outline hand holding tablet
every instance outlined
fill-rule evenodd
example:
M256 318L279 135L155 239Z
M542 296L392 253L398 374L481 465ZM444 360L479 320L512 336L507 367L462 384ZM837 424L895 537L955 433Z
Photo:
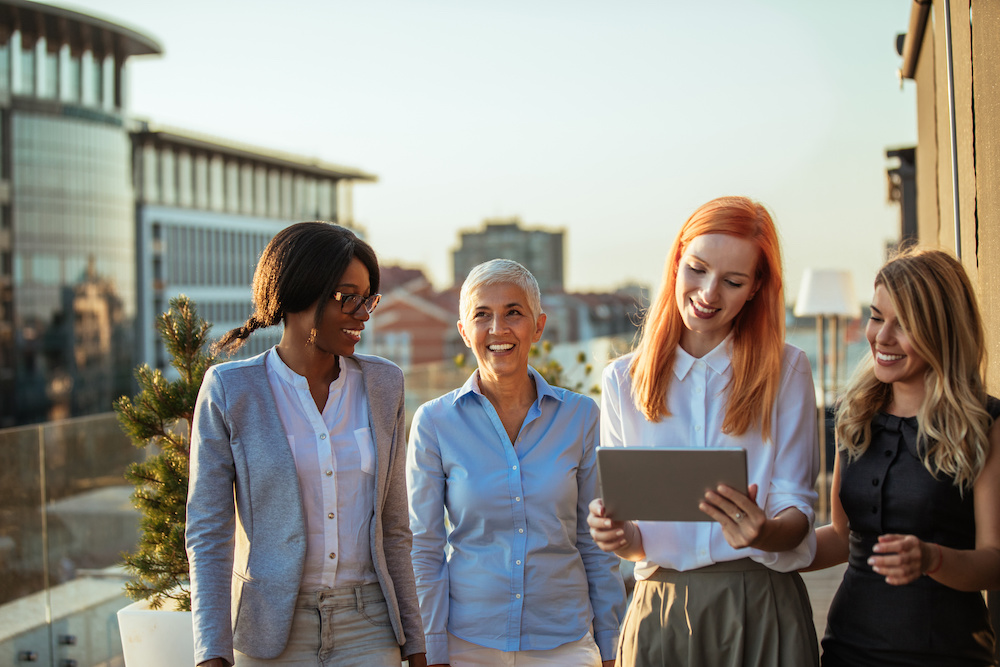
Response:
M607 516L616 520L687 521L713 521L711 517L699 509L699 504L704 500L706 491L715 489L722 483L744 494L748 493L746 451L741 448L719 448L697 449L654 447L598 447L597 456L603 500Z

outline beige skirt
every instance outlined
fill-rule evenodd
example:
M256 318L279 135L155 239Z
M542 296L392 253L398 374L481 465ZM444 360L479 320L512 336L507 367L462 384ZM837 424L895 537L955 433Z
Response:
M753 666L782 667L818 667L818 644L808 594L799 574L776 572L748 558L684 572L660 568L647 580L638 582L622 630L616 667L746 667Z

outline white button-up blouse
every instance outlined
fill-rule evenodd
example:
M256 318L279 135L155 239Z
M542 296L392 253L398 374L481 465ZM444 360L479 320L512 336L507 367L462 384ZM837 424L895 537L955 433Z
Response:
M748 484L758 484L757 503L769 518L788 508L798 508L812 524L817 493L815 487L818 469L815 392L809 363L802 350L786 344L783 355L779 393L772 414L772 439L765 443L758 428L737 436L721 432L732 374L729 338L699 360L678 348L667 400L671 415L658 422L649 422L637 407L631 395L632 379L629 370L633 355L627 355L612 362L603 372L601 446L734 447L747 450ZM793 571L812 562L815 551L815 535L812 529L802 543L791 551L775 553L749 548L735 549L726 542L720 525L706 516L705 522L638 522L647 559L636 564L636 579L647 579L658 566L683 571L748 557L779 572Z

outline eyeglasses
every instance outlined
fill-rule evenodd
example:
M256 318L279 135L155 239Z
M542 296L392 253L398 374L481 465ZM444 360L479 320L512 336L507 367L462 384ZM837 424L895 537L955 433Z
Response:
M331 298L341 303L342 312L349 315L353 315L359 311L362 305L369 314L373 312L381 299L381 294L373 294L367 297L359 294L346 294L338 291L333 294Z

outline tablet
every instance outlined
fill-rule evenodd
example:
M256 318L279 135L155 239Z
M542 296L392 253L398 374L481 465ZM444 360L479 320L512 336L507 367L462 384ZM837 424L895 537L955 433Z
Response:
M710 517L698 508L706 490L725 484L746 494L747 488L746 451L741 448L719 448L695 449L652 447L597 447L597 456L602 496L608 516L616 520L687 521L713 521Z

